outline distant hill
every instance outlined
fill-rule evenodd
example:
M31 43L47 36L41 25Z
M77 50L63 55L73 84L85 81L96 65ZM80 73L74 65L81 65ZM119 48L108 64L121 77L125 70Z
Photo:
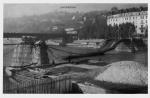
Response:
M58 29L71 27L75 28L79 28L80 24L81 25L80 21L82 21L82 14L80 13L74 13L58 12L53 12L45 14L42 15L26 16L18 18L5 18L4 21L4 32L8 32L25 33L50 33L52 31L52 27L55 26L59 27L58 28Z
M96 38L104 38L106 34L107 26L106 17L107 11L90 11L92 12L82 13L76 12L76 13L58 12L53 12L41 15L27 16L22 17L18 18L8 18L4 19L4 32L8 32L23 33L55 33L51 31L54 31L55 29L55 32L60 33L65 28L73 28L78 31L79 38L83 39Z

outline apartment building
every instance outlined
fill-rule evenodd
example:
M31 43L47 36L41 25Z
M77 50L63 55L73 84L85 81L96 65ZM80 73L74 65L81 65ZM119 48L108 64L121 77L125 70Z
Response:
M131 12L118 14L107 16L107 25L111 25L112 26L121 24L129 22L127 23L133 23L135 25L136 29L136 33L139 34L145 34L146 28L148 28L148 12L146 11L141 11L139 12Z

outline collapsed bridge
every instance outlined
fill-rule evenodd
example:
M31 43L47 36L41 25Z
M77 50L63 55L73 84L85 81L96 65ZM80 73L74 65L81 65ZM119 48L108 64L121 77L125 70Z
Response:
M107 52L122 48L126 47L132 51L130 52L134 52L139 50L143 50L147 48L147 47L142 40L143 39L122 39L120 40L106 40L102 47L101 47L97 49L89 49L91 50L85 49L75 48L60 46L46 45L45 41L39 41L35 43L35 42L26 43L26 41L21 43L17 45L16 44L17 48L12 52L14 52L12 58L11 62L14 64L11 64L15 66L16 64L22 66L29 65L29 66L33 64L38 64L39 66L44 65L49 65L47 66L54 65L65 63L71 63L72 60L77 59L88 57L104 55Z
M63 44L70 42L72 42L74 39L75 37L77 39L78 34L67 34L66 31L62 30L55 32L54 31L49 33L22 33L8 32L4 32L3 35L4 38L20 38L24 36L30 36L38 38L37 39L38 41L39 39L44 41L50 39L62 39L62 43L65 43Z

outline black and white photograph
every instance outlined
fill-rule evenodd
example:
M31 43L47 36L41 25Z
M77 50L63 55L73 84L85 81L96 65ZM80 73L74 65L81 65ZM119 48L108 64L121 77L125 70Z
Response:
M3 66L3 72L3 78L2 90L3 94L148 94L148 3L116 3L118 2L111 3L106 3L3 3Z

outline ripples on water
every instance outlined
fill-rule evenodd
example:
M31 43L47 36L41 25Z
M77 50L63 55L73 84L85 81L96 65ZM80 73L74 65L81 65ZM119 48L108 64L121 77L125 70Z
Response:
M148 54L149 53L145 52L141 51L143 52L138 52L134 53L124 52L111 54L107 54L103 56L100 58L101 60L106 62L109 63L120 61L125 61L126 60L130 61L134 61L144 64L146 66L148 66Z

